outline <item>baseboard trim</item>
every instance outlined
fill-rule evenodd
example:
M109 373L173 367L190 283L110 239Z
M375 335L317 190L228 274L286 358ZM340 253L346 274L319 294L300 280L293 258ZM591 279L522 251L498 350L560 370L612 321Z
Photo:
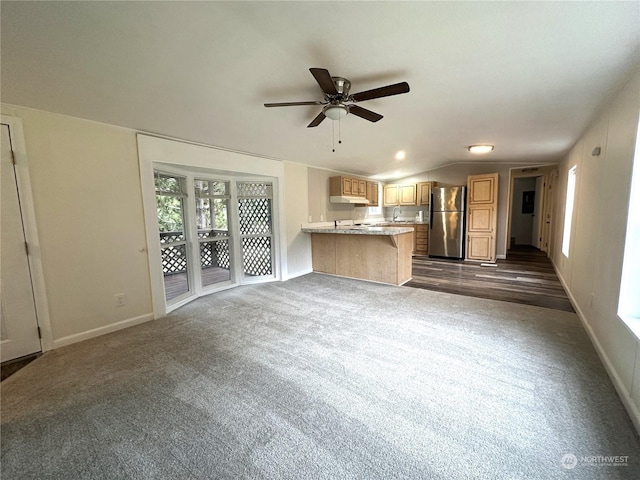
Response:
M282 281L286 281L289 280L312 273L313 273L313 269L312 268L291 274L287 274L286 276L283 276Z
M640 434L640 410L631 397L630 393L626 388L594 332L572 294L554 261L550 258L556 274L562 285L577 315L586 331L616 390L638 434Z
M110 333L153 320L153 313L149 313L143 315L131 318L101 327L100 327L76 334L71 335L53 340L53 349L58 348L76 343Z

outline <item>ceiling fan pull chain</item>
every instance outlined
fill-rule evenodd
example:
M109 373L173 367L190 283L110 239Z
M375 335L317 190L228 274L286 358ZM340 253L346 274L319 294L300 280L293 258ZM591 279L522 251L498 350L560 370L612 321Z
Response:
M333 145L332 152L336 153L335 152L335 124L336 123L332 122L332 147Z
M338 139L339 137L339 139L338 143L341 144L341 116L338 120L339 132Z

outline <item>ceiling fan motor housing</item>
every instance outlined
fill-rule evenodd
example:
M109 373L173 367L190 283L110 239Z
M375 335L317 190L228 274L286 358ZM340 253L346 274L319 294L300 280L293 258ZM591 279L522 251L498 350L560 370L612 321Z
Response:
M347 79L342 77L331 77L335 85L338 95L336 96L327 94L326 97L336 97L334 98L326 98L330 101L333 100L342 101L346 101L348 97L349 91L351 86L351 82Z

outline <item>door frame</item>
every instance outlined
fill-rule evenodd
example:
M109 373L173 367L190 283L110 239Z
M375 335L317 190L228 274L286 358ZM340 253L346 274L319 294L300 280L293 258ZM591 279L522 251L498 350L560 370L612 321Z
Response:
M552 223L555 219L547 217L548 207L554 203L556 193L554 188L549 194L548 186L554 172L558 167L557 163L549 165L537 165L513 168L510 168L509 179L510 177L509 188L506 233L506 250L508 251L511 246L511 236L512 210L514 186L514 182L516 178L536 177L544 177L542 192L542 198L541 213L537 220L540 224L540 232L543 236L542 245L546 242L550 244L549 240L551 235L551 231L554 227ZM540 250L546 252L548 257L550 256L549 248L546 245L545 248ZM549 223L545 223L548 219Z
M20 195L20 206L23 222L25 238L29 248L29 266L31 277L38 325L40 329L42 352L53 350L53 337L46 293L46 286L41 255L41 248L39 240L29 169L23 125L20 118L7 115L0 115L0 123L8 125L11 142L11 147L15 160L15 167L17 187Z

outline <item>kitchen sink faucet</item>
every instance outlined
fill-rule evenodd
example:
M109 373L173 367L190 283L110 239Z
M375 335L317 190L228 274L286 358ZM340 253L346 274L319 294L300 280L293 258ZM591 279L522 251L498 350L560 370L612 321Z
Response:
M393 208L393 212L392 217L394 222L397 221L398 216L402 213L400 207L396 206Z

